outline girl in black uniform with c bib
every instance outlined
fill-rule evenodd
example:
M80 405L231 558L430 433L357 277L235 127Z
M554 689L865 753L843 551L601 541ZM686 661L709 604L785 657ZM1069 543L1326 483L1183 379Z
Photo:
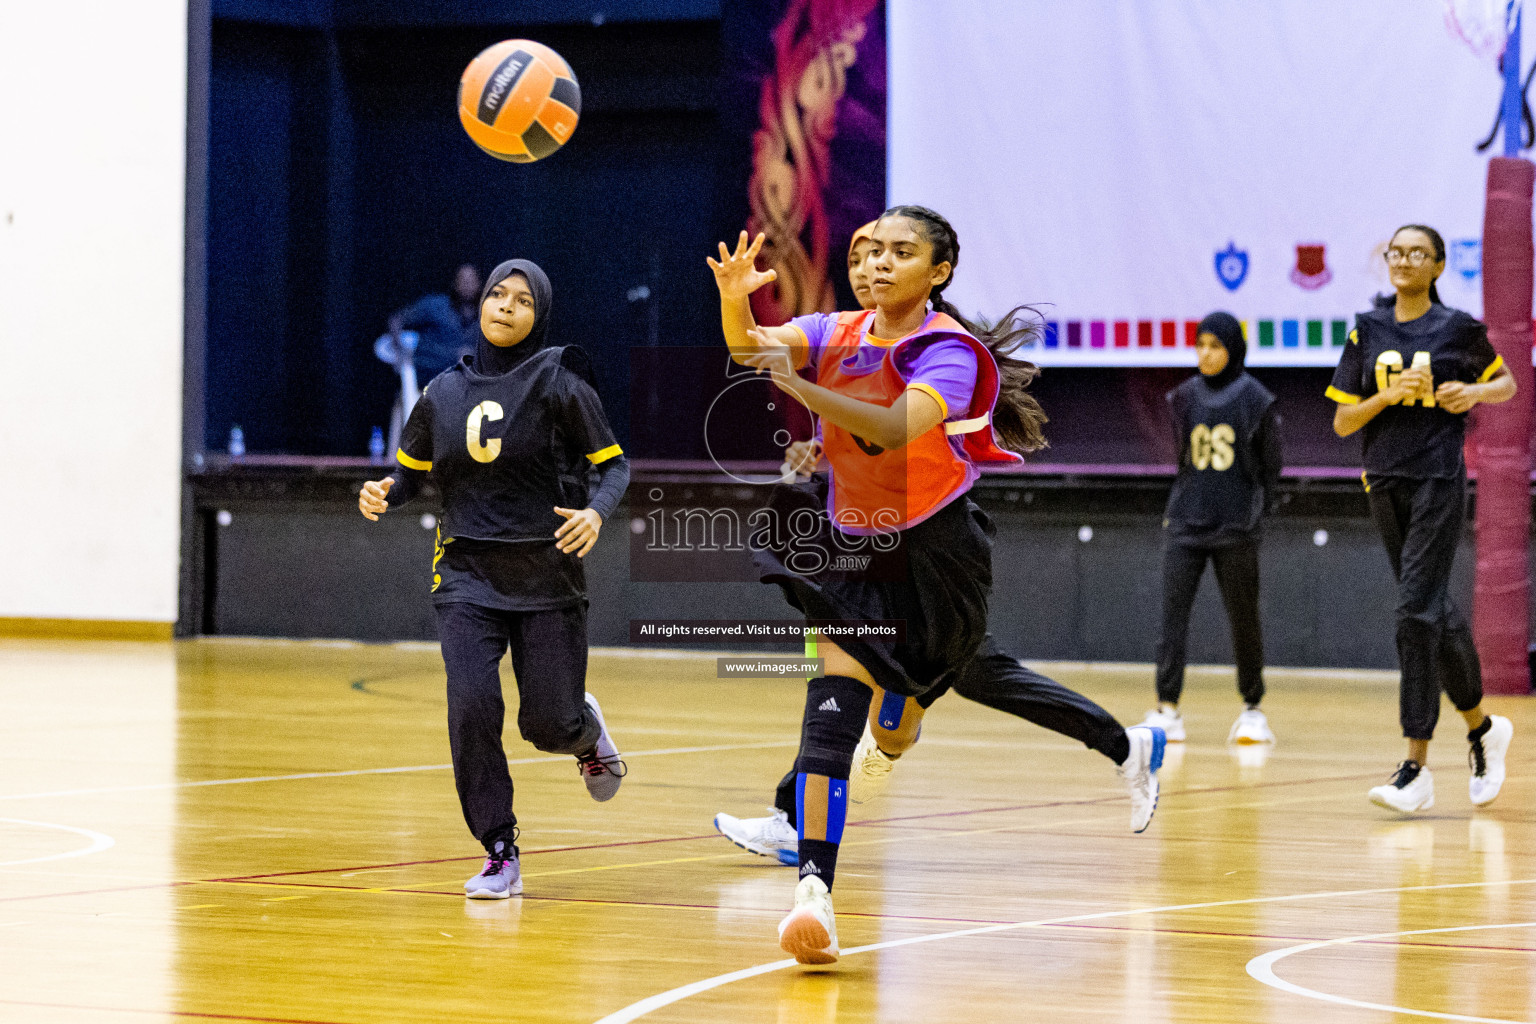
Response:
M1440 690L1446 693L1469 726L1470 800L1481 807L1496 798L1505 776L1505 757L1513 731L1509 719L1483 713L1480 665L1467 620L1447 594L1451 568L1464 525L1466 476L1463 452L1466 413L1478 402L1500 403L1515 395L1515 381L1488 340L1486 327L1470 315L1441 305L1434 281L1444 269L1445 247L1440 235L1424 225L1406 225L1395 233L1385 254L1396 296L1359 316L1326 395L1338 403L1333 426L1342 437L1364 429L1364 481L1371 512L1381 534L1398 586L1396 641L1400 664L1400 718L1409 753L1390 781L1369 791L1373 803L1405 813L1430 809L1435 799L1426 755L1439 713Z
M509 647L520 698L518 729L538 750L574 755L590 795L601 802L614 796L626 771L594 697L584 692L587 655L585 580L581 564L626 489L630 472L591 383L591 366L582 349L546 346L552 290L543 270L528 260L511 260L494 269L481 296L478 351L431 381L403 431L396 474L364 485L358 507L370 520L416 495L429 473L442 495L443 511L433 565L432 595L446 670L450 738L456 785L467 825L488 852L483 870L464 884L470 898L503 898L522 893L512 783L501 738L505 710L498 666ZM594 466L600 479L589 500L588 475Z
M1182 383L1166 396L1179 441L1179 469L1165 513L1162 634L1157 649L1156 683L1159 706L1142 723L1163 728L1170 743L1186 739L1184 723L1177 707L1183 687L1190 615L1206 562L1211 561L1231 626L1238 688L1246 705L1229 732L1228 743L1272 743L1275 738L1259 705L1264 695L1262 634L1260 625L1258 542L1262 515L1273 500L1281 468L1279 425L1274 395L1244 370L1246 344L1240 323L1229 313L1215 312L1200 322L1196 336L1200 374Z

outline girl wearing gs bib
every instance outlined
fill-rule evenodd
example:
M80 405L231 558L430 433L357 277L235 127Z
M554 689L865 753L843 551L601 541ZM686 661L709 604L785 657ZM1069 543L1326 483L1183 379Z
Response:
M780 924L780 945L803 963L831 963L839 956L830 893L845 816L850 766L875 690L912 698L953 682L985 640L991 577L991 522L966 496L983 463L1015 463L1019 452L1042 447L1043 412L1025 389L1036 368L1009 355L1031 330L1016 323L1017 308L990 332L969 325L941 296L958 258L958 239L944 218L922 207L904 206L888 210L874 226L868 261L874 311L804 319L783 327L757 329L746 299L775 276L753 266L763 236L749 244L744 231L733 253L720 245L720 260L710 259L721 295L723 329L734 359L763 371L820 417L829 477L823 552L867 554L869 562L856 571L833 571L762 553L763 580L781 585L788 599L811 620L901 621L905 635L896 641L841 635L819 644L826 674L809 681L797 775L799 884L794 909ZM1131 729L1127 768L1137 779L1150 818L1163 742L1160 730Z

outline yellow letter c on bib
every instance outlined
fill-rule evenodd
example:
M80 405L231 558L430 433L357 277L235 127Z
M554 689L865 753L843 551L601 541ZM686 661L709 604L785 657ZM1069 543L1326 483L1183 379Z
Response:
M482 421L499 421L503 416L503 409L497 402L487 400L477 405L469 414L466 425L466 442L469 453L474 460L481 463L490 463L498 457L502 443L500 438L492 438L482 442L481 435Z

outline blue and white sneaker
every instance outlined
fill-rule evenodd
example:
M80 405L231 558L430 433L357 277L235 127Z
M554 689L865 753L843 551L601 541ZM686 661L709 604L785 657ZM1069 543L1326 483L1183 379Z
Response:
M1126 733L1130 746L1130 754L1118 770L1127 785L1131 801L1131 830L1136 833L1143 832L1148 827L1158 804L1159 788L1157 773L1162 766L1167 739L1163 728L1138 725L1127 729Z
M781 865L798 866L798 833L796 828L788 824L786 812L772 807L770 817L740 819L722 812L715 816L714 825L721 834L738 847L758 855L776 859Z
M591 693L585 693L585 701L597 717L601 732L593 751L577 756L578 768L588 791L594 800L601 802L611 799L619 790L622 779L627 773L627 765L622 760L607 727L597 700Z
M514 842L497 840L492 851L488 856L480 873L467 880L464 887L468 899L504 899L523 893L523 885L520 873L519 852Z

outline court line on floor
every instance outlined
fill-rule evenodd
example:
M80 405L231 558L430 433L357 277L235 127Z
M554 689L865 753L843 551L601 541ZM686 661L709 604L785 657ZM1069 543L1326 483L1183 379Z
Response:
M345 872L358 873L392 868L479 860L483 857L479 853L460 856L347 867L310 869L226 877L206 880L212 882L224 882L247 881L303 875L341 873ZM519 851L520 858L544 853L567 852L690 841L719 838L719 832L699 835L667 837L644 840L632 840L572 846L537 848Z
M1070 806L1091 806L1123 800L1124 796L1116 795L1069 801L1050 801L1031 804L937 812L848 824L850 828L876 825L880 828L903 827L903 823L919 820L1011 811L1023 811ZM358 873L391 868L480 860L479 853L464 856L334 868L305 869L202 880L208 882L237 882L320 874ZM720 837L718 832L695 835L523 850L521 856L543 853L568 852L678 842L712 840ZM579 873L737 857L742 856L740 849L722 854L595 866L558 871L538 872L524 877ZM1338 781L1336 776L1308 780L1289 780L1248 786L1208 787L1197 791L1201 793L1277 788L1316 782ZM1030 830L1029 824L967 830L937 829L937 836L959 836ZM877 845L895 841L900 837L882 837L844 842L849 846ZM1182 808L1166 807L1164 814L1178 813ZM1051 822L1053 828L1073 822ZM1105 838L1125 838L1124 834Z
M39 863L88 855L110 848L116 844L113 837L93 830L61 824L10 818L0 818L0 823L8 823L41 828L59 830L76 834L91 840L89 845L65 852L19 860L0 862L0 868L4 868Z
M130 785L18 794L0 794L0 801L163 790L371 775L396 774L448 770L452 767L451 763L330 771ZM747 743L665 748L624 752L624 758L709 752L798 747L798 741L782 740ZM545 763L556 763L571 760L569 754L508 760L510 766Z
M1023 929L1044 928L1087 921L1227 907L1366 895L1495 886L1536 884L1536 878L1522 879L1319 892L1107 911L978 927L897 939L841 950L842 957L924 943ZM657 1010L718 987L796 966L795 959L783 959L708 978L642 999L599 1019L595 1024L628 1024ZM1520 1024L1500 1021L1493 1024Z
M1247 973L1256 980L1270 987L1307 998L1351 1007L1381 1011L1397 1014L1482 1024L1530 1024L1505 1018L1490 1018L1408 1008L1367 1002L1304 987L1281 979L1274 973L1273 965L1282 959L1298 953L1333 946L1370 941L1374 942L1403 936L1513 928L1536 927L1536 921L1423 929L1346 937L1305 943L1266 953L1252 959L1247 963Z
M652 901L585 898L525 894L520 897L525 901L627 908L723 912L782 916L783 908L728 906L717 904L667 903ZM1050 927L1123 933L1150 934L1252 941L1310 941L1298 936L1169 928L1132 928L1085 924L1060 923ZM335 893L387 893L405 895L429 895L458 898L462 896L461 890L402 887L369 888L334 884L233 879L221 879L199 884L241 884L257 886L308 888ZM984 926L989 925L1014 925L1008 921L917 915L845 912L837 915L844 920ZM1487 952L1536 953L1536 948L1477 945L1454 943L1389 943L1393 946ZM1362 939L1361 944L1372 945L1385 944Z

